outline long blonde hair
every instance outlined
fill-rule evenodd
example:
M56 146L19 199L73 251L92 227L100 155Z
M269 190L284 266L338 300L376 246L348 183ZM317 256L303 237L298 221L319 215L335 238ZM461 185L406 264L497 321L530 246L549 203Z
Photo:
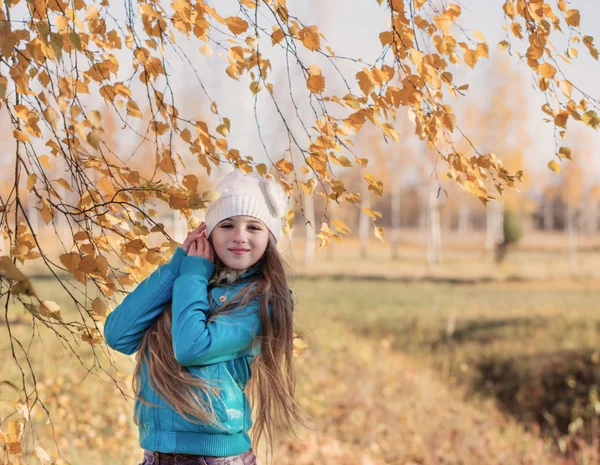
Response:
M261 323L261 332L254 342L260 344L260 351L252 363L252 375L246 389L255 418L252 430L252 441L255 447L262 437L266 436L268 449L272 452L275 438L280 433L293 434L297 426L306 427L305 417L295 400L295 379L292 361L293 351L293 304L286 276L287 266L277 249L274 237L270 234L269 241L265 252L257 264L259 270L249 283L240 290L236 296L209 315L208 321L212 321L217 315L229 312L258 298L260 302L258 311ZM171 323L171 308L170 303L143 336L137 357L133 378L133 390L137 399L146 404L151 405L140 396L141 384L140 372L143 363L147 367L150 386L167 404L189 421L219 426L211 399L217 392L218 384L193 376L176 361L172 346ZM215 265L217 273L224 266L215 253ZM269 303L272 310L272 318L269 313Z

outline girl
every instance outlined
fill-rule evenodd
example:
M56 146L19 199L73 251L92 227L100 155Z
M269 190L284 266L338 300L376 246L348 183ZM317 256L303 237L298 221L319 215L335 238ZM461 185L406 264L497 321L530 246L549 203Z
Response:
M133 381L135 395L134 420L138 426L144 457L143 465L158 464L250 465L257 462L252 448L264 433L271 449L275 432L282 426L288 429L305 424L294 398L295 383L292 370L293 336L293 306L282 259L276 247L287 202L283 189L274 179L263 179L255 174L244 175L236 169L217 183L216 190L222 195L207 208L205 221L196 230L189 232L182 246L177 248L170 261L160 267L136 287L106 319L104 329L107 345L127 355L138 351ZM248 433L252 424L251 411L256 411L252 442ZM252 410L246 394L252 399Z

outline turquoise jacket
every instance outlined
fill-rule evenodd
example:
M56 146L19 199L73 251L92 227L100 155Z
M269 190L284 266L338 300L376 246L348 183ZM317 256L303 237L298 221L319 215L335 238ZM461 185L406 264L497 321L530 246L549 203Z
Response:
M150 388L146 364L141 367L141 395L143 399L158 406L148 406L136 399L134 410L134 419L139 428L140 446L148 451L216 456L228 456L243 453L251 447L248 431L252 424L250 406L244 391L251 374L251 364L259 349L257 345L251 345L260 332L259 303L258 298L247 306L219 316L207 323L209 313L235 295L245 284L239 280L229 285L211 288L212 308L209 304L208 282L214 271L213 263L201 257L189 256L179 246L169 262L161 266L136 287L108 316L104 325L104 333L107 344L117 351L130 355L138 350L143 335L172 300L172 340L176 360L191 373L208 380L218 380L219 391L212 399L221 428L189 422L172 409ZM258 271L255 267L240 277L247 278Z

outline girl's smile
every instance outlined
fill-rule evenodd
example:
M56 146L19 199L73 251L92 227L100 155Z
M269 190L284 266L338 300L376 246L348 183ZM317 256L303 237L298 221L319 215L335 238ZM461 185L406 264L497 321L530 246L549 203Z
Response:
M221 221L213 230L210 237L215 252L219 258L227 267L238 270L242 270L250 267L257 263L263 255L266 249L268 242L270 233L267 227L259 220L250 216L234 216Z

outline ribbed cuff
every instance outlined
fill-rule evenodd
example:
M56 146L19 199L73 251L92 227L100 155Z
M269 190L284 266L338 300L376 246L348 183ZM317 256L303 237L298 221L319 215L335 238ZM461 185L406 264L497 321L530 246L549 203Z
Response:
M209 260L203 257L195 256L185 256L182 261L180 267L180 275L200 275L206 278L207 282L212 276L214 271L214 264Z
M174 276L178 276L180 271L180 266L182 261L187 255L185 251L181 247L177 247L176 251L173 254L169 262L163 266L171 271Z

